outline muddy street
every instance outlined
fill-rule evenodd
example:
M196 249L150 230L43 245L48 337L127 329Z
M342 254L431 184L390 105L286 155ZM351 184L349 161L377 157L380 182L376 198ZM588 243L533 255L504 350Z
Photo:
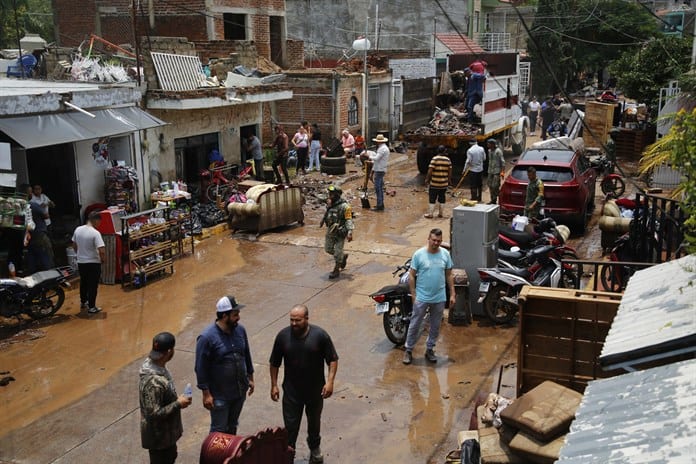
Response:
M340 358L334 396L324 403L321 446L327 463L378 462L441 463L449 450L456 448L456 432L469 428L470 407L477 397L495 391L500 366L517 361L517 326L493 326L480 317L470 326L456 327L444 322L436 350L439 360L435 366L424 361L425 335L414 349L414 364L402 365L403 350L388 342L368 294L395 280L390 273L426 241L429 228L441 227L449 238L451 210L457 200L448 196L445 219L424 219L428 196L415 164L414 154L391 153L393 163L388 171L384 213L362 210L357 188L362 182L356 175L342 186L356 213L354 241L347 244L348 266L337 280L327 279L333 261L323 250L323 230L318 227L324 209L305 207L306 223L256 236L243 233L224 233L198 243L195 254L175 262L175 275L148 282L144 289L122 290L120 286L100 286L99 303L105 311L92 317L79 313L79 292L68 292L64 308L51 320L30 326L33 336L7 336L0 347L0 371L9 371L16 380L0 390L0 462L25 463L146 463L148 453L140 447L137 373L155 333L166 330L177 334L176 356L168 365L180 392L188 381L195 384L193 369L196 336L215 318L215 303L220 296L233 293L246 306L241 313L241 322L248 331L255 369L256 391L246 402L240 420L239 434L251 434L265 427L282 425L281 406L269 398L268 359L276 333L289 323L287 313L293 304L304 303L310 308L310 322L326 329L333 339ZM179 463L197 463L202 441L208 432L209 414L202 406L200 392L194 391L194 404L183 412L184 435L179 442ZM304 440L306 423L302 422L296 462L307 462L309 451ZM514 370L503 377L502 394L513 395ZM592 233L581 240L592 251Z

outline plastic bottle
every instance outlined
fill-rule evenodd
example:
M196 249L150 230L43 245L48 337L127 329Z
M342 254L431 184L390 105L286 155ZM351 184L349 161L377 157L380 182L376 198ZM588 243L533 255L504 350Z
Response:
M184 395L189 398L192 398L193 391L192 393L192 387L191 383L187 383L184 389Z
M15 266L13 262L9 262L8 267L9 277L13 278L16 277L16 270Z

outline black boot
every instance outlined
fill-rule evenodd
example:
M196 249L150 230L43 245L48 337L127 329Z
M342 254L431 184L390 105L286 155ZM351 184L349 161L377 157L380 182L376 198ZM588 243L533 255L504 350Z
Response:
M342 270L345 269L347 263L348 255L347 253L344 253L343 256L340 266L341 271Z
M337 264L334 268L330 273L329 275L329 279L334 279L338 277L340 273L339 265Z

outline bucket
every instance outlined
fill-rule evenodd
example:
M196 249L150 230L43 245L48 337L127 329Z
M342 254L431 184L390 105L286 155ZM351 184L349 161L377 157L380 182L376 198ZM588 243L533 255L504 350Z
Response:
M244 436L232 435L220 432L211 432L203 442L199 461L202 464L222 464L227 459L239 453L239 449L246 439Z
M513 219L512 222L512 228L517 231L524 231L526 226L530 223L528 218L529 217L516 215Z
M75 272L79 271L78 270L76 251L71 247L67 247L66 250L67 265L71 267L71 269Z

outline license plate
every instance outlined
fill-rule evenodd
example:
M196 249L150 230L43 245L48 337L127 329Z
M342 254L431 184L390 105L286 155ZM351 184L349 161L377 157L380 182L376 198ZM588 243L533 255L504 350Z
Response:
M376 303L375 306L375 312L377 315L385 313L389 311L389 302L385 302L381 303Z
M481 293L485 293L488 291L490 284L490 282L481 282L479 288L479 292Z

